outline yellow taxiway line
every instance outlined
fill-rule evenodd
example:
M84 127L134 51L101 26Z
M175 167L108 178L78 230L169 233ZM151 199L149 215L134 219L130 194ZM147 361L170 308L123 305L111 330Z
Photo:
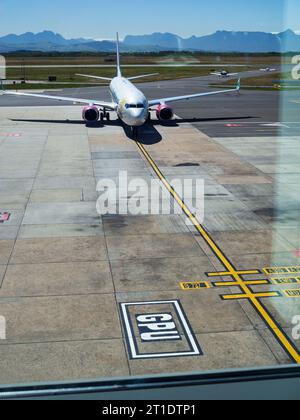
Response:
M143 145L137 141L136 143L139 149L154 171L160 180L190 220L207 244L217 257L226 269L226 272L213 273L209 273L208 276L230 276L240 288L244 294L228 296L228 299L248 299L269 328L270 330L287 353L294 362L300 364L300 355L296 348L292 342L282 329L280 325L274 320L272 316L260 301L259 299L262 298L279 297L278 292L266 294L258 294L253 292L240 275L249 274L256 274L260 273L260 270L237 270L224 253L214 241L207 231L199 222L195 216L186 205L165 177Z

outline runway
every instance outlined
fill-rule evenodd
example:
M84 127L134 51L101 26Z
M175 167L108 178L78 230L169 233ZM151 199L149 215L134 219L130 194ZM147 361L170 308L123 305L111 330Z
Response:
M293 334L293 317L300 313L299 214L299 135L297 121L298 104L289 99L289 121L283 120L277 92L242 91L240 95L235 94L213 100L187 102L175 108L177 116L173 123L162 125L155 120L140 131L137 142L130 139L114 114L110 123L88 127L80 120L80 106L32 106L33 102L6 103L6 98L0 97L0 177L0 314L7 320L7 338L0 341L0 366L2 383L69 380L268 366L300 362L300 344ZM96 208L100 191L96 192L97 184L107 179L117 184L116 204L151 203L147 190L126 190L126 176L129 183L142 179L147 186L160 184L163 192L158 204L170 203L172 211L168 213L98 215ZM180 182L187 179L204 181L204 218L195 214L180 190ZM151 97L166 95L197 88L192 81L163 82L160 86L145 83L142 90ZM161 336L155 335L155 328L163 322L165 329ZM85 96L96 91L85 89Z
M239 96L235 94L205 98L205 100L194 100L174 104L174 110L176 114L182 121L191 123L200 130L213 137L273 136L283 132L288 135L298 135L300 126L298 119L299 107L297 91L289 95L289 102L284 104L289 118L283 117L281 113L282 104L280 104L281 93L276 91L258 90L242 90ZM214 76L203 76L198 78L184 79L157 82L143 83L138 85L149 99L160 97L202 92L215 90L219 89L210 87L211 84L223 84L228 79L221 79ZM111 101L108 86L98 86L89 88L62 89L46 92L49 94L72 97L82 97ZM70 104L57 101L46 101L42 99L0 96L0 107L39 106L65 106ZM247 71L241 73L242 85L247 83L247 78L259 75L261 72Z

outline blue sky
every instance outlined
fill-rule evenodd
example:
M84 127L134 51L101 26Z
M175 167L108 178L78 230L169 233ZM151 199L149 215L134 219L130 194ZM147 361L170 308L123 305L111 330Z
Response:
M300 0L152 0L148 2L143 0L83 1L85 0L0 0L0 35L4 35L9 33L38 32L45 29L58 32L68 38L75 37L89 37L97 39L112 39L118 29L122 38L127 34L143 34L155 32L172 32L185 37L206 34L222 29L231 30L279 32L288 27L300 32Z

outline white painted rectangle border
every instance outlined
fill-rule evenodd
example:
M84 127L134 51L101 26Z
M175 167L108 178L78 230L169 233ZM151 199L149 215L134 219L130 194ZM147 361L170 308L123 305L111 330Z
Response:
M171 300L169 301L159 301L143 302L121 303L120 305L126 331L126 339L128 342L129 348L131 355L130 355L132 359L145 359L160 358L179 357L198 356L202 355L200 348L192 332L184 313L178 300ZM189 338L191 344L192 350L185 352L179 352L144 354L138 354L137 349L134 342L133 333L128 315L127 308L130 306L141 306L158 305L162 304L170 304L174 305L178 315L186 334Z

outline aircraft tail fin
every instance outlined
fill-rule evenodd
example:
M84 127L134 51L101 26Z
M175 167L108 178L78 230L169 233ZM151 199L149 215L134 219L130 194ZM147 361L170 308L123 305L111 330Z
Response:
M117 42L116 40L117 48L117 76L120 77L122 76L121 68L120 57L120 46L119 37L119 33L117 33Z

